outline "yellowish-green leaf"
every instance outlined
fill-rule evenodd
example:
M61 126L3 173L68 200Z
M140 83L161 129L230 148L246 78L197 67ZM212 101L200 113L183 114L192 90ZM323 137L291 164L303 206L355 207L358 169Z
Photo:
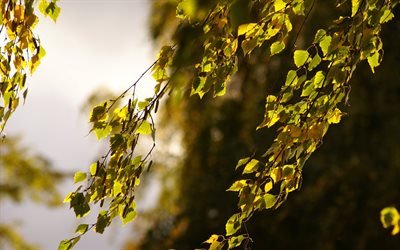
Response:
M375 67L379 66L380 64L380 56L378 52L375 53L371 56L367 57L367 60L372 72L375 73Z
M122 189L122 185L119 181L115 180L113 186L113 193L114 197L121 193Z
M235 181L227 191L237 191L241 190L245 185L246 187L246 180L237 180L239 181Z
M238 36L246 34L248 32L252 31L257 25L257 23L246 23L248 24L243 24L238 27Z
M90 122L103 121L107 119L108 115L106 112L106 105L99 105L94 107L90 114Z
M72 241L67 239L63 240L59 243L58 250L68 250L72 249Z
M353 0L351 1L352 5L352 11L351 16L354 16L358 11L360 7L361 0Z
M148 135L152 133L152 131L151 124L149 122L145 121L143 121L139 126L136 131L137 135L138 134Z
M274 206L276 202L277 198L276 196L268 193L264 195L263 194L263 199L265 203L265 209L268 209Z
M277 41L273 43L270 48L271 52L271 56L272 56L281 52L285 47L285 43L281 41Z
M113 128L109 125L104 126L106 127L99 128L95 128L94 131L98 140L100 140L105 137L106 137L111 133L112 129Z
M218 235L213 234L209 239L204 242L205 243L210 243L209 250L221 250L224 245L223 241L219 241L220 238L223 239L223 237Z
M232 235L238 231L241 226L241 222L240 219L239 214L235 214L231 216L226 224L226 235L228 236Z
M195 16L197 7L197 1L193 0L184 0L180 2L177 7L177 17L182 19L188 17L188 18L192 18Z
M390 10L386 9L385 10L381 17L379 22L382 24L383 23L390 21L392 18L393 20L394 15Z
M87 176L87 174L83 172L79 171L75 173L74 176L74 183L78 183L85 180Z
M285 165L284 167L283 165L282 173L282 177L287 179L291 179L293 177L295 170L295 166L293 165Z
M331 124L335 124L339 123L341 119L342 113L338 108L335 108L335 110L328 112L328 123Z
M124 206L120 206L120 218L123 224L124 225L132 221L136 216L136 205L134 201L132 201L131 204L126 205Z
M294 62L297 67L301 67L302 66L310 59L310 57L309 53L305 50L296 50L294 53Z
M257 171L257 170L259 166L259 161L255 159L252 159L251 161L247 163L243 171L243 174L251 173Z
M308 70L310 71L317 67L320 63L321 61L321 57L317 54L316 54L311 61L308 66Z
M232 249L241 245L242 241L246 238L244 235L240 235L238 236L234 236L230 238L229 237L228 244L228 249Z
M70 202L73 194L73 192L69 192L65 198L64 197L63 203L67 203Z
M313 79L313 84L315 89L320 88L322 88L324 84L325 78L324 72L322 71L318 71L315 75Z
M95 176L97 171L97 163L92 163L89 168L90 170L90 174L93 176Z
M382 209L380 213L380 217L383 227L386 228L393 226L392 235L398 234L400 231L400 215L398 211L395 207L387 207L383 209Z
M285 8L286 6L286 2L283 0L275 0L274 5L275 11L277 12Z
M76 233L83 234L87 232L89 225L87 224L80 224L75 231Z

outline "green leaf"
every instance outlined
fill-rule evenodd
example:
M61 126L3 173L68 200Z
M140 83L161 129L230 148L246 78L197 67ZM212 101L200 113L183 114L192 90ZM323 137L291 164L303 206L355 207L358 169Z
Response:
M116 150L121 149L125 149L127 145L126 146L126 141L123 135L121 134L115 134L110 137L110 148L115 151Z
M317 54L316 54L311 61L308 66L308 70L310 71L317 67L320 63L321 61L321 57Z
M313 84L315 89L322 88L324 84L325 80L325 76L323 71L318 71L315 75L313 79Z
M176 11L177 17L183 19L187 17L189 18L193 18L195 16L197 7L197 2L194 0L182 0L178 5Z
M239 181L235 181L227 191L240 191L243 187L247 185L246 182L248 180L237 180Z
M243 40L241 46L243 51L245 55L249 54L250 52L254 50L254 49L257 45L257 39L252 38L254 39L249 39Z
M326 34L326 31L322 29L321 29L319 30L318 30L315 36L314 43L318 43L321 48L322 52L325 57L328 52L328 50L332 40L332 37Z
M136 205L134 201L131 202L131 203L121 207L124 209L120 210L120 218L123 224L124 225L125 225L133 220L136 216Z
M270 48L271 52L271 56L272 56L281 52L285 47L285 43L281 41L277 41L273 43Z
M83 234L87 232L89 225L87 224L80 224L75 231L75 233Z
M294 53L294 62L297 67L301 67L302 66L309 60L310 56L308 52L309 51L303 50L296 50Z
M83 194L84 193L74 193L71 198L70 205L71 208L73 208L75 213L78 218L86 216L90 211L90 208Z
M90 174L93 176L95 176L97 172L97 165L99 164L95 163L92 163L89 168L90 170Z
M103 210L98 214L97 221L95 227L95 231L98 233L102 234L107 226L111 223L111 219L109 215L108 217L107 211Z
M55 23L60 13L61 9L57 6L56 1L58 0L53 0L50 2L49 2L46 0L40 0L39 7L39 11L45 16L49 16Z
M335 110L328 112L328 123L331 124L335 124L339 123L341 119L342 113L338 108L335 108Z
M53 0L47 7L46 9L46 13L55 23L57 20L61 10L57 5L55 1L57 0Z
M241 223L240 219L239 214L235 214L231 216L226 224L226 236L228 236L232 235L237 232L240 228L241 227Z
M297 75L295 70L290 70L287 75L285 83L285 86L291 86L296 85Z
M243 174L251 173L257 171L257 170L259 166L259 161L255 159L252 159L251 161L247 163L243 171Z
M106 137L111 133L112 129L113 128L109 125L105 123L103 124L106 125L98 128L95 128L94 130L95 134L98 140L100 140Z
M145 121L142 121L138 128L136 129L136 133L139 134L148 135L152 133L152 131L151 124L147 121L143 120Z
M259 25L256 23L246 23L248 24L243 24L238 27L238 36L246 34L248 32L250 32L257 26Z
M374 68L380 65L380 56L378 52L377 52L372 55L373 56L369 56L368 55L367 60L372 72L375 73L375 72Z
M387 207L383 209L382 209L380 213L380 217L382 224L384 228L389 228L387 227L393 226L392 235L398 234L400 231L400 215L398 211L395 207Z
M106 107L106 103L103 105L99 105L94 107L90 114L90 122L102 121L107 119Z
M379 22L382 24L383 23L390 21L392 18L393 20L394 15L390 10L386 9L385 9L381 17Z
M282 0L276 0L274 3L275 12L277 12L285 8L286 6L286 2Z
M283 165L282 172L282 177L287 179L291 179L293 177L295 170L295 166L293 165L285 165L284 167Z
M357 12L360 6L361 0L353 0L351 1L352 5L352 11L351 16L354 16Z
M243 235L238 235L240 236L234 236L230 238L229 237L228 244L228 249L230 249L240 246L243 240L247 238Z
M240 166L244 166L243 165L248 163L250 159L249 157L241 159L240 159L237 164L235 168L236 169L240 167Z
M144 110L149 104L149 101L145 100L143 101L138 102L138 106L140 110Z
M304 16L305 14L305 12L304 1L295 1L293 7L293 11L295 14L296 15L300 15Z
M263 196L262 198L264 202L263 206L264 204L264 209L268 209L273 207L275 205L277 198L276 196L268 193L264 195Z
M113 186L113 193L114 197L115 197L122 192L122 185L119 181L115 180Z
M58 250L68 250L72 249L72 241L67 239L63 240L59 243Z
M79 171L75 173L74 176L74 183L78 183L85 180L87 176L87 174L83 172Z
M218 96L222 96L225 95L226 91L226 86L225 82L221 81L219 81L214 84L214 97Z
M223 237L218 235L213 234L208 240L203 243L210 243L209 250L221 250L223 247L225 243L223 241Z

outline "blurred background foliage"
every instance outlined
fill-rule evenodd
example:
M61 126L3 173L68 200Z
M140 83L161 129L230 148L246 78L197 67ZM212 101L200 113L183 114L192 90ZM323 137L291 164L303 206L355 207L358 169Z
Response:
M0 139L0 202L6 201L19 204L30 199L35 202L51 207L62 205L62 197L58 189L59 185L68 174L55 170L48 159L41 155L36 154L32 154L28 147L22 146L19 137L8 136ZM17 250L24 250L39 249L39 247L25 241L23 237L19 234L17 228L22 225L17 222L8 223L0 222L0 246L5 247L7 246ZM6 217L6 214L0 215Z
M163 189L157 207L140 218L136 223L144 233L140 240L126 242L126 249L196 249L213 233L224 234L226 220L235 211L236 195L225 191L234 181L238 174L234 170L237 160L253 153L262 154L268 147L274 137L273 129L254 130L262 120L266 95L277 92L290 66L292 50L288 49L278 57L269 58L269 49L259 48L249 57L239 57L239 70L228 87L225 97L214 99L209 93L200 100L196 95L189 99L191 83L194 73L184 67L202 54L196 42L201 38L201 29L185 24L179 24L175 17L178 0L153 0L150 18L150 30L156 45L160 45L171 38L178 43L179 49L175 59L175 66L179 65L181 69L173 79L173 89L165 103L161 121L165 137L172 136L170 131L180 134L182 151L180 160L171 165L165 158L156 166ZM382 228L379 219L379 213L382 208L389 205L400 207L400 117L398 113L400 109L400 51L398 47L400 39L400 18L396 19L385 26L382 35L385 53L383 62L375 74L371 73L366 64L362 64L356 71L351 82L352 88L348 107L342 107L349 114L340 124L330 129L322 146L308 161L303 172L304 179L301 190L293 195L277 210L269 210L255 215L246 225L253 240L251 249L396 249L400 244L400 237L392 237L389 231ZM317 1L302 30L303 18L295 21L294 30L288 42L302 48L311 42L317 29L324 28L344 10L348 9L350 3L345 3L342 8L336 9L334 1ZM257 6L250 7L247 0L236 0L230 17L233 27L250 22L257 14ZM195 10L193 19L202 19L214 3L209 0L191 0ZM400 15L399 7L394 14Z

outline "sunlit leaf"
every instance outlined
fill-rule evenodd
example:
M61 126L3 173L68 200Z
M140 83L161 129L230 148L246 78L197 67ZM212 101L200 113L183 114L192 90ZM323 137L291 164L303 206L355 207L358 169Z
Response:
M89 225L87 224L82 224L78 225L78 226L75 231L76 233L83 234L87 232Z
M139 134L148 135L152 133L151 123L150 125L150 123L146 121L142 121L138 128L136 129L136 133Z
M233 214L229 219L226 224L226 234L227 236L232 235L238 231L241 225L241 222L239 218L239 214Z
M297 67L301 67L302 66L310 59L310 55L309 55L308 51L304 50L296 50L294 53L294 62Z
M328 113L328 123L331 124L335 124L339 123L341 119L342 113L338 108L335 108L334 110Z
M229 237L228 244L228 249L232 249L236 247L240 246L243 240L247 238L243 235L238 235L240 236L234 236L230 238Z
M70 240L67 239L63 240L59 243L58 250L68 250L72 249L72 241Z
M285 48L285 43L281 41L277 41L272 44L270 48L271 52L271 56L279 53Z
M90 174L93 176L95 176L97 172L97 165L99 164L95 163L92 163L89 168L90 170Z
M247 163L243 171L243 174L251 173L256 171L258 169L259 165L259 161L254 159L251 160L251 161Z
M120 216L121 220L124 225L132 221L136 216L136 205L134 201L132 203L127 205L123 206L123 208L120 212Z
M87 174L83 172L79 171L75 173L74 176L74 183L77 183L85 180L87 176Z
M187 17L192 18L194 17L196 12L197 6L197 2L194 0L183 0L178 4L177 9L177 13L176 13L178 18L182 18L182 19Z
M256 26L257 28L257 23L246 23L248 24L243 24L238 27L238 36L243 35L250 31L252 31Z
M367 57L367 60L372 72L375 73L375 67L379 66L380 64L380 57L379 53L375 53L371 56Z
M360 7L361 0L352 0L351 3L352 3L352 7L351 16L354 16L358 11Z
M227 191L237 191L241 190L245 185L246 187L246 180L237 180L239 181L235 181Z
M383 227L386 228L393 226L392 235L398 234L400 231L400 215L398 211L395 207L387 207L383 209L382 209L380 213L380 217Z

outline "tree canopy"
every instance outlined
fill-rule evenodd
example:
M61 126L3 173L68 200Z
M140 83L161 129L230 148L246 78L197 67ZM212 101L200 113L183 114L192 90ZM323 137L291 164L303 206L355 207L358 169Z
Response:
M205 173L213 172L213 184L222 185L233 180L229 186L220 188L209 202L207 214L191 200L186 200L183 209L176 212L175 243L185 248L189 238L184 242L178 240L185 227L196 231L196 226L204 221L192 221L191 213L199 213L214 219L220 210L228 211L224 231L219 228L221 217L218 222L211 220L208 228L216 228L205 241L210 249L248 247L253 243L252 232L256 229L247 227L261 211L279 208L288 199L288 194L303 187L303 191L314 195L308 199L299 199L297 207L338 190L317 182L308 187L303 181L304 165L321 144L330 127L339 123L349 113L350 93L353 75L357 75L356 68L365 62L374 74L383 59L382 27L392 20L398 0L357 0L326 3L313 0L246 0L228 1L165 0L153 2L154 8L158 10L152 18L152 31L155 39L169 41L161 47L158 58L133 84L117 97L103 102L94 107L90 115L92 130L99 140L108 139L108 151L88 168L74 174L74 182L83 184L65 198L78 218L87 215L95 204L102 208L94 224L82 224L77 227L75 237L61 241L59 249L71 249L90 228L102 234L116 216L125 224L136 218L135 194L143 172L151 170L156 142L157 121L154 117L160 106L169 117L161 120L181 126L188 155L182 162L195 168L182 168L180 175L184 179L178 184L185 188L180 191L184 198L197 193L207 194L207 190L192 185L208 186L210 179ZM44 50L36 43L40 40L33 37L29 18L37 20L33 11L34 1L11 1L2 1L3 25L7 30L8 45L4 47L2 85L3 104L0 113L3 128L8 118L18 105L20 91L25 99L26 70L33 72ZM139 100L135 91L142 77L149 71L157 82L153 96ZM393 234L398 233L400 220L396 209L392 207L382 210L382 222L385 227L394 226ZM41 0L38 6L42 13L56 19L60 10L54 1ZM343 144L330 145L344 157L348 152L336 148L345 147L351 152L352 143L342 140ZM322 174L340 179L340 174L334 170L314 170L315 175ZM236 209L231 205L235 197L220 192L226 189L235 193L238 198ZM353 166L360 164L358 156L347 164ZM228 196L229 203L221 204L219 196ZM149 146L145 153L136 149L142 144ZM391 177L395 186L399 170ZM275 237L285 237L268 228ZM390 197L395 199L398 194L395 189ZM347 171L356 174L363 168ZM365 77L360 71L359 81ZM352 124L352 133L358 124ZM391 167L400 161L394 159ZM175 247L163 243L159 246ZM352 136L343 131L342 136ZM28 64L18 64L19 60Z

